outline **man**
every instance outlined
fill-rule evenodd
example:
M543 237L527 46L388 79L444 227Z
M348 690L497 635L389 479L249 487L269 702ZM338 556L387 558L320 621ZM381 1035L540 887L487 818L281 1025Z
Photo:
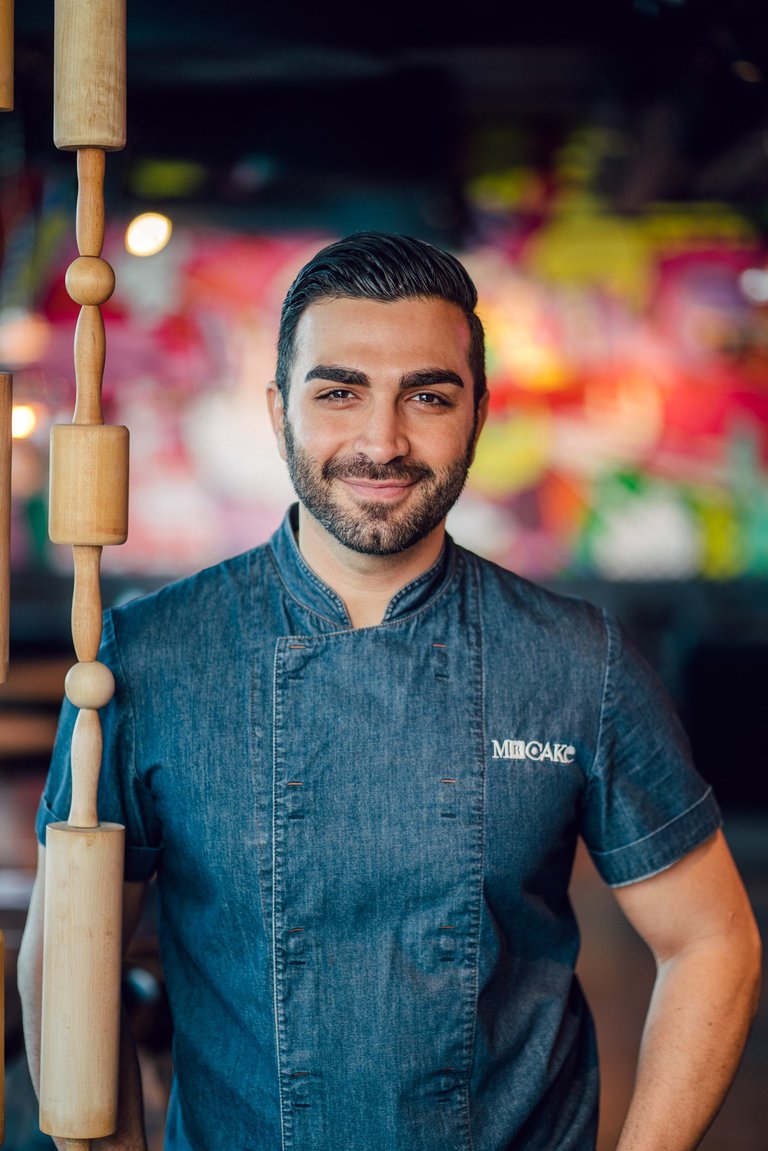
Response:
M106 711L100 817L127 824L127 917L135 919L144 883L157 874L160 944L175 1025L175 1071L166 1145L179 1151L587 1151L595 1142L598 1071L591 1021L573 972L579 941L566 890L579 834L625 913L653 950L659 970L620 1151L683 1151L695 1147L721 1102L737 1063L756 1001L760 949L751 912L721 833L712 795L689 763L685 740L657 683L610 617L583 602L558 598L456 547L445 534L445 516L461 491L488 408L474 285L454 258L414 239L362 233L323 250L299 273L283 305L276 380L267 390L272 422L300 500L269 544L106 615L103 657L117 676L117 695ZM34 1076L43 852L25 943L22 975ZM66 708L38 825L67 816L70 709ZM120 1133L98 1145L127 1151L143 1147L135 1080L127 1073Z

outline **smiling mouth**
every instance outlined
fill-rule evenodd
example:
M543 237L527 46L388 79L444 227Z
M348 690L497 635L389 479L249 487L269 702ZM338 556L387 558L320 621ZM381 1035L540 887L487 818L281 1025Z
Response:
M342 482L358 497L375 502L396 501L401 498L414 486L417 481L374 481L351 478L342 478Z

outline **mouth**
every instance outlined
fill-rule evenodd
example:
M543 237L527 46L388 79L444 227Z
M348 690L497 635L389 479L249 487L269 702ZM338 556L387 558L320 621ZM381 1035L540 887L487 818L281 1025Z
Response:
M379 502L396 502L404 497L415 485L416 481L397 481L393 480L375 481L352 478L343 478L342 482L353 494L364 501Z

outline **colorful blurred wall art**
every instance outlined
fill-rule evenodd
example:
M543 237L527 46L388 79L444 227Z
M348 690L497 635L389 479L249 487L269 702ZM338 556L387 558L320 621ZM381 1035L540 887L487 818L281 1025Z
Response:
M617 579L726 578L767 574L766 527L768 520L768 314L765 302L765 255L747 223L731 210L715 205L660 207L640 218L615 218L581 192L522 235L502 217L487 229L492 243L466 256L481 293L481 310L488 334L493 412L462 507L456 516L476 547L506 565L531 575L578 574Z
M659 207L631 219L613 216L583 191L564 192L529 216L489 203L487 186L476 204L478 244L460 254L478 283L487 338L491 412L466 491L449 522L457 539L532 578L586 574L609 579L729 578L768 575L768 257L747 222L722 205ZM296 270L329 236L317 234L258 236L177 224L165 249L147 258L127 254L121 228L110 234L105 253L117 272L118 290L105 309L109 349L105 380L106 418L132 429L130 541L105 553L105 569L154 576L184 574L267 539L291 498L290 484L273 444L262 392L274 371L274 350L281 299ZM73 392L72 331L76 318L62 281L72 255L54 203L36 245L36 276L0 315L0 357L16 374L16 403L34 412L34 422L17 441L14 507L15 566L67 566L69 557L44 537L47 442L50 423L70 419Z

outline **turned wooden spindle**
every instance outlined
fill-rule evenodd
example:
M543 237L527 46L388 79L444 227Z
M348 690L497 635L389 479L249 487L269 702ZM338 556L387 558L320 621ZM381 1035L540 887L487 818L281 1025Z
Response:
M74 575L71 624L73 643L78 660L85 662L96 660L102 633L102 618L100 576L100 566L102 547L96 546L74 545L73 549L74 565Z
M102 385L107 345L101 308L115 290L114 272L101 255L105 229L104 193L105 151L122 147L125 140L124 61L125 0L56 0L54 140L59 148L77 151L78 194L76 228L78 255L66 273L67 291L81 307L74 338L76 396L73 423L51 429L49 534L53 541L73 547L74 579L71 632L78 661L68 672L64 691L77 712L71 747L72 794L68 822L50 825L47 832L40 1109L41 1130L65 1141L69 1151L88 1151L90 1140L111 1134L116 1129L119 1034L122 896L124 828L98 821L97 795L102 756L102 734L99 711L114 695L113 673L97 659L102 629L100 563L103 546L123 543L127 535L128 429L103 424Z

